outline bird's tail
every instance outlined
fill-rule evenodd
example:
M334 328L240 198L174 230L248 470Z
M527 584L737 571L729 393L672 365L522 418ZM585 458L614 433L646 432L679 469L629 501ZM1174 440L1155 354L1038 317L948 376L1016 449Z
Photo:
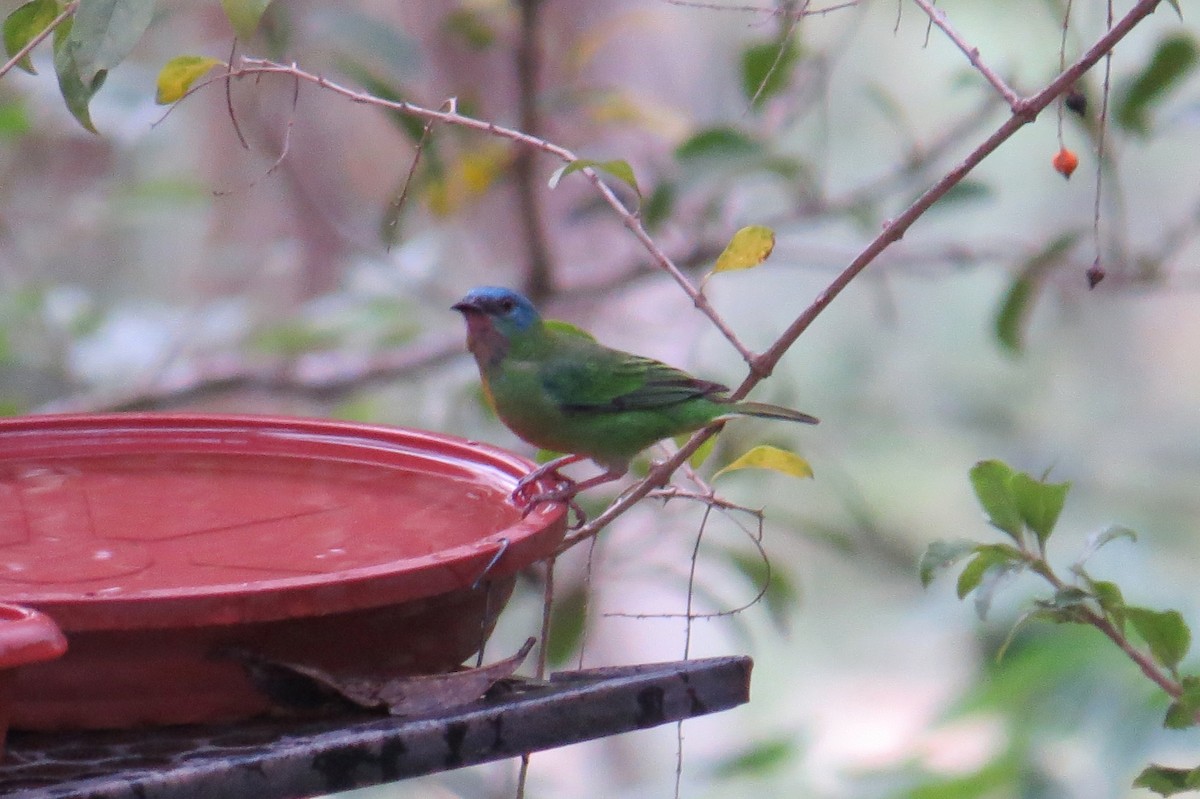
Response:
M730 404L730 415L745 415L763 418L778 419L816 425L820 421L814 416L781 406L758 402L742 400Z

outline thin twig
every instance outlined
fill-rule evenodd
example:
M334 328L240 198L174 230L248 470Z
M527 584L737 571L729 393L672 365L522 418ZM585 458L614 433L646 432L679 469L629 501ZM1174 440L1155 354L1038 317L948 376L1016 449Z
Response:
M6 74L24 58L39 44L54 32L66 19L74 14L79 5L79 0L71 0L63 9L48 25L47 27L36 35L12 56L0 69L0 79Z
M556 557L552 556L546 561L545 582L544 587L540 639L536 664L535 678L540 681L544 679L546 674L548 645L551 625L554 590L554 573L556 562ZM526 752L521 755L515 799L524 799L530 763L530 753Z
M793 46L792 37L800 20L799 16L789 15L779 38L779 46L772 62L764 74L748 103L747 114L756 105L762 94L782 64L786 55Z
M931 22L943 31L950 40L965 54L972 65L1000 94L1014 112L1018 112L1021 101L1020 96L1002 79L982 61L978 48L971 45L954 29L943 11L935 6L928 0L913 0L929 17Z
M1111 51L1106 54L1101 99L1101 107L1099 111L1096 147L1097 151L1097 162L1093 214L1093 243L1095 254L1095 262L1098 266L1101 259L1101 207L1103 192L1104 161L1106 156L1106 135L1108 126L1112 56ZM1107 26L1111 29L1113 22L1113 6L1111 0L1107 4Z
M389 203L387 221L384 231L388 251L390 251L392 244L396 239L396 228L399 223L402 210L407 200L411 185L416 174L426 144L429 139L435 120L427 120L424 125L420 136L415 145L414 154L400 191Z
M226 77L224 83L224 92L227 112L232 126L241 145L244 150L249 150L250 147L240 127L235 110L232 97L232 65L235 61L238 41L234 36L226 68Z
M684 643L682 660L687 661L690 657L693 622L693 605L697 567L700 549L709 520L713 509L713 505L706 505L700 523L691 555L686 595ZM683 720L676 723L676 761L674 795L675 799L679 799L681 792L684 751Z
M763 16L788 17L795 19L811 16L818 16L844 9L855 7L859 5L859 0L849 0L813 9L808 2L799 10L793 10L787 6L771 7L748 5L728 5L712 2L703 2L696 0L662 0L668 4L683 7L726 12L737 12L758 14Z

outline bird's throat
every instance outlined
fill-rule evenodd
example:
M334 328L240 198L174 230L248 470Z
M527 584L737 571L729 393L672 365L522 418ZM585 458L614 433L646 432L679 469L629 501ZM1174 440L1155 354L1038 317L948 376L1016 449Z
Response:
M487 370L495 366L504 358L508 351L509 343L506 337L496 329L489 318L481 314L466 314L467 332L467 347L474 356L481 370Z

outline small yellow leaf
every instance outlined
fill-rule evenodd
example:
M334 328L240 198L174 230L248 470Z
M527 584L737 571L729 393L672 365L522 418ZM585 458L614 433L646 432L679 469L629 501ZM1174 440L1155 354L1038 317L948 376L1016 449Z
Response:
M471 201L484 195L502 175L511 161L511 154L508 148L502 144L481 146L466 153L448 168L443 176L431 181L426 188L426 201L432 213L438 216L448 216L458 211Z
M688 459L689 465L694 469L698 469L714 451L717 438L716 436L709 436ZM691 438L690 434L687 434L675 437L675 443L681 447Z
M713 273L747 269L757 266L769 257L774 247L775 237L773 230L764 226L754 225L739 229L718 258Z
M813 478L813 471L807 460L791 452L768 445L758 445L721 469L714 475L714 479L728 472L750 468L769 469L799 478Z
M174 57L163 67L157 78L156 103L162 105L172 104L182 98L196 81L213 67L225 63L217 58L189 55Z

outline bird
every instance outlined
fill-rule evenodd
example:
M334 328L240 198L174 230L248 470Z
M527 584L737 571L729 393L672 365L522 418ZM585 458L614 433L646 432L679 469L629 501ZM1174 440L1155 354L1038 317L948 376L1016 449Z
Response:
M514 502L523 504L526 515L539 502L572 500L578 493L625 476L633 457L656 442L741 415L816 424L816 417L781 406L729 398L729 388L653 359L603 346L589 333L566 322L543 319L531 301L513 289L485 285L472 289L451 308L463 315L467 329L466 344L477 364L485 398L502 422L521 439L541 449L564 454L525 475L511 494ZM587 458L603 469L603 473L577 483L562 476L559 468ZM551 490L526 496L529 487L548 475L557 478L558 486Z

